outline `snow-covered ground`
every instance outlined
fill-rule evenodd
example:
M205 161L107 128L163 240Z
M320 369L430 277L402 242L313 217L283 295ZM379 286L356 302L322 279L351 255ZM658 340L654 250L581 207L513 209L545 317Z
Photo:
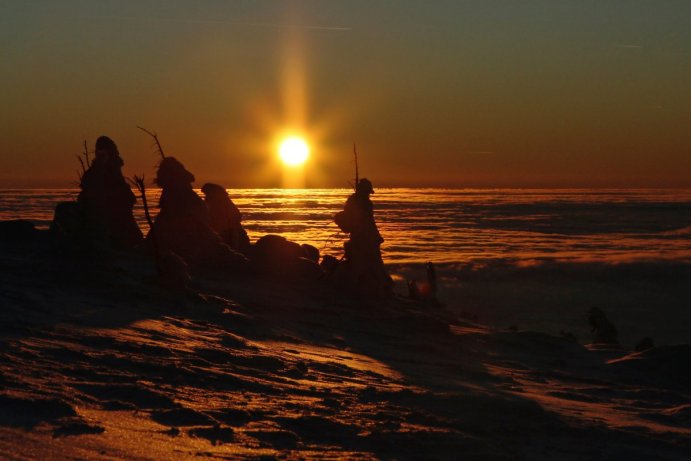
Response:
M691 459L691 346L662 346L643 353L589 348L564 338L536 332L499 330L456 318L444 308L419 305L401 298L384 302L367 302L318 284L292 284L219 274L196 278L193 290L177 291L157 286L148 262L135 256L115 255L94 260L74 258L41 245L2 245L0 260L0 458L7 459L411 459L604 459Z

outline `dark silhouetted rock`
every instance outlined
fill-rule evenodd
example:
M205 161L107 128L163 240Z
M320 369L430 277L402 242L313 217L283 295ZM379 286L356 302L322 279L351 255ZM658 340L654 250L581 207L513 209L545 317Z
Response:
M34 240L38 235L39 231L35 227L33 223L27 220L19 219L20 220L0 221L0 240L11 242L20 242Z
M301 246L304 258L308 259L316 263L319 263L320 257L320 253L318 249L312 245L306 244L302 244Z
M269 234L258 239L254 246L252 263L259 272L266 275L278 276L292 278L319 278L323 273L321 267L314 261L304 257L304 251L302 246L283 237L278 235Z
M270 234L260 237L255 244L255 258L260 261L266 260L270 262L275 261L283 263L299 258L303 255L301 246L294 242L289 241L284 237L278 235Z
M603 344L615 346L619 346L618 333L616 328L609 320L602 309L598 307L593 307L589 309L588 322L590 323L593 334L593 344Z
M224 242L230 246L233 250L243 253L247 252L250 246L250 241L248 236L241 223L242 215L230 198L225 188L219 185L211 183L207 183L202 186L202 191L205 195L205 201L209 211L211 227L217 232Z
M58 236L70 238L76 240L80 240L85 237L86 232L83 215L77 202L59 202L55 208L53 220L50 226L50 232Z
M324 271L327 275L333 273L336 269L339 263L338 259L331 255L325 255L322 259L320 265Z

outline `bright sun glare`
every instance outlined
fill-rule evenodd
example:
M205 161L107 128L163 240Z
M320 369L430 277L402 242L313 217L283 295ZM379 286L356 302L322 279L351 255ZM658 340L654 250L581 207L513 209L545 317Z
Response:
M282 141L279 148L279 154L282 160L286 165L295 166L303 164L307 159L309 155L309 147L304 139L297 137L290 137Z

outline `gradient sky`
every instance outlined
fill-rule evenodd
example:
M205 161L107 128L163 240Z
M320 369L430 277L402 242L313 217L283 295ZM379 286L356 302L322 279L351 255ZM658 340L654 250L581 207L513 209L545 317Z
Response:
M378 186L530 187L590 187L691 186L691 1L598 0L470 1L346 0L278 1L260 0L190 1L164 0L113 1L62 1L0 0L0 120L0 187L69 187L76 181L77 155L85 138L91 147L100 134L110 135L121 149L127 175L144 172L151 178L157 158L149 140L135 125L157 131L168 154L178 157L197 177L197 185L212 179L228 187L280 186L283 172L275 153L275 139L289 130L305 133L313 144L313 156L305 171L307 186L345 186L352 176L351 143L357 141L362 172Z

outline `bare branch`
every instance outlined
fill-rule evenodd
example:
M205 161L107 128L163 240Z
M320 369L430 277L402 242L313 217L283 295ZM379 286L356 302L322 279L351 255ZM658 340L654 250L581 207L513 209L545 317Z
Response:
M155 230L149 209L146 194L145 177L143 173L141 176L133 175L133 177L127 180L140 191L141 197L146 219L149 226L153 247L156 266L158 274L161 275L161 264L160 251L159 249Z
M79 183L81 183L81 181L88 168L90 168L91 164L89 159L89 155L87 147L87 142L88 141L84 140L84 151L80 154L75 154L80 164L81 168L81 172L77 170L77 175Z
M355 182L354 189L357 190L357 185L359 182L359 174L358 157L356 145L357 144L353 143L353 150L355 166Z
M84 161L80 155L76 155L77 158L81 166L82 170L82 174L86 172L86 167ZM80 177L81 179L81 174Z
M90 168L91 164L89 157L89 153L87 145L87 141L85 138L84 143L84 150L83 152L86 163L86 166Z
M163 151L162 147L159 141L157 134L148 130L147 129L140 126L136 127L143 131L154 139L156 145L158 150L158 153L161 155L162 159L165 159L165 155Z

